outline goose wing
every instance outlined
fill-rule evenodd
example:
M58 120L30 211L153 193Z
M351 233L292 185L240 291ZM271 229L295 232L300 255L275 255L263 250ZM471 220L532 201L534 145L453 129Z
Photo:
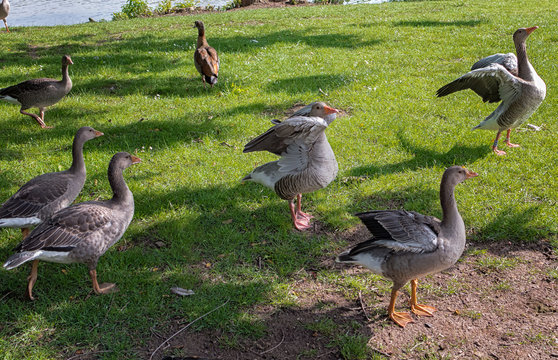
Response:
M37 177L24 184L13 196L6 201L0 209L0 218L10 218L35 216L44 206L58 199L67 192L69 185L68 173L48 173Z
M497 54L491 55L480 60L475 63L470 69L473 70L482 68L490 66L492 64L499 64L505 67L509 72L515 76L518 76L518 63L516 55L512 53L503 54L502 52Z
M356 214L372 234L374 239L361 244L362 249L353 249L353 251L363 251L370 247L377 247L379 246L391 249L395 251L404 251L416 253L423 253L432 252L436 250L438 246L438 235L440 231L440 222L437 218L430 216L426 216L415 212L402 210L385 210L365 212Z
M493 63L489 66L473 70L467 73L450 83L438 89L437 96L440 97L448 95L454 92L466 89L470 89L483 98L483 101L496 102L503 100L513 101L521 92L522 80L513 75L502 65Z
M317 140L319 136L328 126L326 122L320 117L314 117L299 116L289 118L277 124L245 145L243 152L264 151L268 151L277 155L283 156L283 152L293 154L297 148L300 151L307 150ZM288 149L290 145L294 145L289 150Z
M41 224L30 233L30 235L21 242L15 250L19 251L49 250L52 251L70 251L94 233L108 229L112 226L112 210L99 202L84 202L58 211L52 218Z
M217 76L219 69L219 61L217 53L212 47L201 47L195 50L194 58L196 67L201 74L207 76Z

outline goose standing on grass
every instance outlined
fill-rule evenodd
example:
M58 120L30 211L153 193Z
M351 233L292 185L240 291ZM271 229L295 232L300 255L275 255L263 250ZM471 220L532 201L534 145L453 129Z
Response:
M8 27L6 18L9 14L10 8L10 4L8 0L2 0L2 1L0 4L0 19L4 20L3 21L7 32L10 32Z
M0 89L0 99L21 106L20 113L30 116L36 120L42 128L48 128L44 121L44 112L47 107L57 103L72 90L72 82L68 73L68 66L73 63L69 55L62 56L62 80L46 78L33 79L25 81L15 85ZM30 108L35 108L39 108L40 116L24 111Z
M28 279L27 296L33 301L32 289L37 279L38 260L61 263L84 263L88 266L94 292L100 294L116 291L115 284L109 283L99 285L97 281L96 267L99 258L113 245L121 238L132 220L134 212L134 198L123 177L123 170L133 164L140 163L140 159L125 152L119 152L112 157L108 170L108 179L114 195L111 200L83 202L63 209L55 213L52 217L35 228L16 248L17 253L8 258L4 266L8 271L28 261L33 261L31 274Z
M204 25L202 21L195 21L194 27L198 27L198 32L197 47L194 54L194 61L196 69L201 75L205 88L206 81L212 87L217 81L219 69L219 60L218 55L215 49L209 45L206 39Z
M72 165L68 170L44 174L33 178L24 185L0 207L0 227L22 228L23 238L28 235L30 227L38 224L44 221L57 211L70 205L79 194L84 185L86 177L86 169L83 154L83 147L85 142L103 135L103 133L90 127L82 127L77 131L73 141L72 152Z
M245 145L243 153L255 151L267 151L282 156L279 160L267 163L256 168L250 174L243 178L243 182L249 180L263 184L276 192L279 197L288 200L293 223L296 229L303 230L310 228L310 220L312 216L301 211L301 194L315 191L325 187L336 178L338 166L332 149L326 138L325 131L331 121L324 120L327 115L338 113L337 109L332 108L321 102L313 103L309 116L293 116L277 124ZM296 209L294 202L296 196L297 204Z
M497 148L502 131L507 130L507 134L505 142L509 147L520 147L510 142L510 135L511 129L519 126L535 112L546 96L546 85L536 72L528 59L526 49L526 39L538 26L527 28L520 28L513 34L513 38L517 54L517 58L513 53L492 55L480 60L472 66L471 71L436 91L439 98L460 90L470 89L482 97L484 102L497 102L502 101L496 109L478 125L472 129L498 130L492 148L497 155L505 155L505 152Z
M440 198L443 216L442 221L434 217L422 215L416 212L401 210L379 210L356 214L366 226L373 236L371 239L360 243L353 248L342 253L337 257L336 262L360 264L375 273L391 279L393 284L388 312L389 317L402 327L413 321L409 313L395 312L395 306L398 290L411 280L411 309L414 314L430 317L436 309L430 306L418 304L416 294L418 278L447 269L459 259L464 250L466 237L465 226L457 208L454 196L454 189L456 185L469 178L477 176L477 174L459 166L452 166L443 173L440 189Z

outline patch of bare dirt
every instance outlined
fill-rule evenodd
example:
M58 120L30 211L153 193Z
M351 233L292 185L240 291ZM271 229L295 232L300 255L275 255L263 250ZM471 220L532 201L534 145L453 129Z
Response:
M558 260L545 242L523 246L509 243L479 244L470 246L459 262L448 270L428 277L419 282L418 300L439 309L433 317L414 317L415 322L402 329L386 318L390 292L384 289L360 297L356 294L347 296L335 284L320 281L316 274L321 269L335 270L345 277L366 272L364 268L336 265L331 256L324 256L317 269L304 269L303 274L297 274L292 290L298 298L296 307L282 309L269 306L252 309L252 313L257 315L266 325L266 335L257 340L240 338L232 345L227 340L232 336L220 330L182 333L156 354L155 359L316 359L335 360L343 358L334 340L340 334L318 332L311 324L330 319L335 323L338 331L357 333L368 338L368 346L372 351L391 359L558 359L558 282L553 272L558 268ZM341 234L331 234L332 241L347 240L352 245L368 236L363 226ZM156 347L179 329L178 325L159 336L153 335L145 352L147 358ZM405 290L400 294L396 308L400 311L408 311L409 292ZM354 324L361 324L357 331Z

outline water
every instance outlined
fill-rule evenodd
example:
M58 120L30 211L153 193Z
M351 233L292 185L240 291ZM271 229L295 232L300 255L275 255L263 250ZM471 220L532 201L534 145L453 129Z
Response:
M98 21L102 19L111 20L113 12L119 12L127 0L10 0L11 9L7 20L9 26L41 26L64 25L83 23L87 22L90 17ZM225 6L230 0L201 0L197 6L204 6L211 5L218 7ZM378 3L390 0L350 0L349 3ZM159 4L160 0L147 0L150 7L154 8ZM171 3L175 4L181 1L174 1Z

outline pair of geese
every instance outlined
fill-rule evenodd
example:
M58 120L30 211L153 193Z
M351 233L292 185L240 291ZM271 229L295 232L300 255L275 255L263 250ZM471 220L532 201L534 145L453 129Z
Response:
M133 164L140 163L140 159L125 152L119 152L112 157L108 169L108 180L114 195L111 199L102 201L89 201L69 206L82 190L86 177L86 169L83 156L83 147L86 142L104 134L90 127L82 127L77 132L73 140L72 153L72 165L66 171L43 174L32 179L26 183L0 207L0 227L22 228L22 242L15 248L16 253L9 257L3 266L7 269L12 269L28 261L32 261L32 267L27 286L27 297L33 301L32 289L37 279L38 260L62 263L84 263L88 266L94 292L100 294L115 290L114 283L98 284L97 279L96 268L99 257L109 248L121 238L131 221L134 213L134 197L123 179L123 170ZM29 227L37 225L30 233Z
M20 113L32 117L43 128L51 128L44 123L44 112L47 107L55 104L70 92L72 88L72 82L69 76L68 67L74 63L69 55L62 56L62 79L58 80L49 78L41 78L28 80L6 88L0 89L0 99L20 106ZM198 28L198 34L197 47L194 54L194 59L195 67L202 76L202 80L204 84L208 83L212 86L217 82L219 67L219 59L216 50L208 45L205 35L204 24L200 21L196 21L194 26ZM3 19L7 30L8 28L5 18L9 10L9 2L5 0L0 5L0 19ZM24 111L31 108L39 108L39 115Z
M452 166L444 172L440 187L440 198L443 214L441 221L436 218L402 210L373 211L356 214L374 236L370 239L339 255L336 261L360 264L379 274L391 279L393 284L388 314L391 319L403 328L413 320L409 313L395 312L395 303L399 289L411 280L411 310L418 315L432 316L435 308L417 303L416 293L418 278L449 268L459 259L465 247L465 227L456 205L453 191L456 185L478 174L458 166ZM282 198L288 201L292 220L295 227L300 230L309 229L311 216L301 211L301 194L324 188L335 179L338 169L334 154L325 135L325 130L339 111L319 102L308 105L283 122L273 120L274 126L247 144L243 152L268 151L281 156L279 160L268 163L258 167L243 179L258 182L272 189ZM527 38L537 27L518 29L514 34L517 56L510 54L496 54L483 59L475 64L470 72L438 90L438 96L444 96L459 90L470 88L489 102L502 101L501 105L475 128L499 130L492 150L499 155L503 153L497 149L497 143L502 131L508 130L506 142L509 146L515 146L509 142L510 129L521 124L535 111L545 97L546 87L527 59L525 42ZM25 252L21 244L13 262ZM33 277L33 271L27 288L29 296ZM197 24L200 36L204 36L203 27ZM93 262L92 276L99 254ZM101 254L109 247L103 247ZM34 262L35 276L36 280L36 266Z

